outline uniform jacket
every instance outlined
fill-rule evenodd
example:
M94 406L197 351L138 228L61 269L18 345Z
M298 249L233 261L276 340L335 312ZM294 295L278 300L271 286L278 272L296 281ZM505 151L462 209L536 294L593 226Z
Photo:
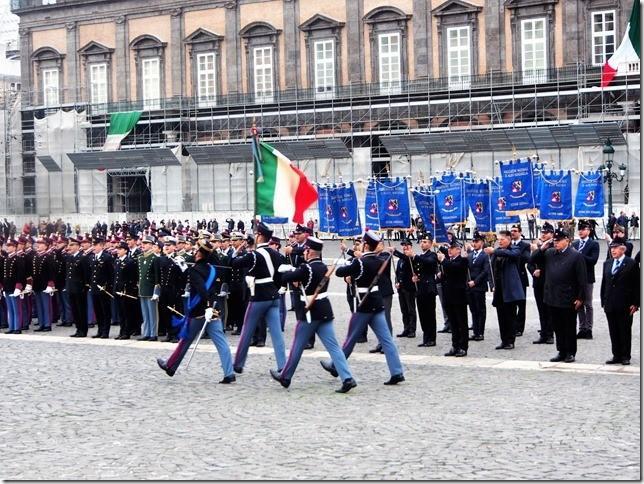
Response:
M138 272L139 278L138 282L139 288L139 295L142 297L153 297L155 288L159 283L159 259L151 250L146 253L139 254L137 261L138 263Z
M438 271L438 259L436 253L429 250L414 257L414 261L418 277L419 277L418 288L418 296L426 295L437 294L436 281L436 275Z
M466 289L469 291L476 292L486 292L488 289L488 281L490 277L489 270L490 265L489 256L481 249L474 261L474 251L470 252L467 257L469 272L469 279L475 282L474 287Z
M248 269L248 276L255 277L255 283L254 294L250 298L251 301L264 301L276 299L279 296L278 291L281 284L281 275L277 270L282 262L281 255L273 249L268 247L268 244L263 243L258 245L256 250L234 258L232 264L232 268L244 268ZM261 252L268 255L273 266L273 273L272 277L265 259Z
M46 251L44 252L36 252L32 259L32 264L31 277L27 279L27 282L32 285L33 291L43 291L48 286L54 287L55 267L54 253Z
M601 285L601 304L605 312L626 312L632 304L639 307L640 303L640 271L637 263L629 257L625 257L614 276L612 270L614 261L612 257L605 261L603 267L603 271Z
M66 258L65 266L66 270L65 286L65 290L71 294L81 294L87 291L87 285L89 282L89 266L85 261L82 251L78 251L76 255L68 254Z
M187 275L187 279L190 286L190 292L191 298L198 294L201 298L200 302L190 311L189 316L193 318L196 317L202 317L205 313L206 307L215 307L215 301L217 293L214 283L206 290L206 283L210 274L211 266L205 259L201 259L186 271Z
M61 292L65 285L65 267L66 253L61 249L56 249L54 252L54 273L55 287Z
M391 269L393 256L390 253L382 251L378 256L383 264L386 261L388 261L386 266L379 278L378 284L382 297L388 297L393 295L394 291L391 278Z
M524 287L521 280L519 265L521 261L520 247L510 245L507 249L496 248L492 255L491 259L494 290L493 305L496 306L501 303L506 303L519 301L526 299ZM500 285L501 291L497 291Z
M25 276L24 258L21 257L15 252L7 256L5 263L3 277L3 289L9 294L13 293L16 288L22 290L24 287L26 277Z
M520 260L518 266L521 282L524 288L529 286L529 282L527 274L526 265L530 258L531 252L530 243L524 240L517 241L516 247L518 247L520 252Z
M545 263L546 273L544 288L544 302L549 306L565 308L572 308L575 300L584 301L584 289L587 282L587 273L585 260L582 255L570 246L562 253L551 247L545 250L537 250L531 256L534 261Z
M395 273L395 280L397 284L399 284L398 292L405 291L416 293L416 284L412 280L413 275L412 270L413 259L397 251L393 253L399 257L397 261ZM402 257L395 253L397 252L401 254ZM413 271L416 271L415 267Z
M305 307L308 303L309 297L304 301L303 290L306 296L312 296L327 272L327 267L320 258L317 258L301 264L293 271L282 274L282 278L283 282L299 282L300 284L296 291L298 299L301 303L295 306L296 316L298 321L306 321ZM319 291L318 297L311 308L311 321L328 321L334 318L332 308L328 296L325 295L328 289L329 282L327 280Z
M366 252L359 258L354 258L349 266L337 267L336 275L340 277L350 276L355 283L357 288L357 296L362 300L366 294L365 290L370 286L372 282L377 276L379 268L382 264L382 261L375 252ZM379 290L378 283L376 283L362 304L356 311L366 313L374 313L384 310L384 304L382 295ZM362 287L363 292L359 292Z
M114 263L113 258L107 251L103 250L98 257L93 258L90 266L91 270L91 280L90 278L91 292L95 295L104 293L98 287L99 285L112 294L112 285L114 281Z
M113 288L115 292L125 293L132 296L138 296L138 290L137 286L138 280L138 267L136 261L130 257L126 255L123 259L117 258L114 261L114 279Z
M451 305L466 304L466 290L468 277L467 273L468 269L468 259L459 255L452 259L446 257L442 263L443 270L441 274L441 279L443 294L443 299L446 304Z
M588 238L582 250L580 252L578 249L581 242L580 240L575 240L572 245L583 257L585 261L587 270L587 282L590 284L595 282L595 276L594 269L599 257L600 248L599 243L595 240Z

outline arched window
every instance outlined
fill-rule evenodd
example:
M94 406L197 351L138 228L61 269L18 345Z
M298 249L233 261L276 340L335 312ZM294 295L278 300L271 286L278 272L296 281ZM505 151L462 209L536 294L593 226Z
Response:
M279 86L279 79L277 66L279 66L278 37L281 32L266 22L254 22L244 27L240 32L245 47L248 85L248 92L253 93L256 103L270 103L274 101L274 94Z
M34 68L34 74L36 77L36 84L39 88L40 93L39 98L40 103L46 107L54 107L60 105L62 100L60 95L63 76L63 60L65 56L52 47L42 47L33 52L31 57Z
M192 91L200 107L213 106L216 104L216 97L221 91L221 84L220 75L221 69L220 65L221 61L220 46L223 37L200 27L194 32L184 39L184 43L189 46L189 53L191 65Z
M100 106L103 105L106 109L106 104L111 101L111 90L112 86L111 77L111 70L112 56L114 49L107 47L95 41L91 41L79 50L79 54L85 71L85 88L88 95L87 97L91 104Z
M143 109L151 110L160 108L161 100L165 92L165 82L164 53L167 43L161 41L157 38L151 35L141 35L133 40L129 45L134 52L135 56L137 87L137 99L143 101Z
M307 66L309 86L314 89L316 98L321 99L333 97L341 75L340 71L341 59L340 29L344 26L344 22L339 22L323 15L317 14L299 26L305 34L305 44L307 56Z

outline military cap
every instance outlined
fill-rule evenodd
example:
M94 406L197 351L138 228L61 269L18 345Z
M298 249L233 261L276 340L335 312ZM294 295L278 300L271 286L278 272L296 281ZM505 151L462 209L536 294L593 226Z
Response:
M366 231L362 237L363 241L369 243L367 244L373 245L377 244L382 240L380 236L377 233L369 231Z
M214 249L214 248L211 243L207 240L203 239L199 239L197 242L197 249L207 254L211 253Z
M21 235L22 236L19 236L17 240L17 244L25 244L27 242L27 238L25 236Z
M609 247L614 247L625 246L626 244L626 239L621 237L614 237L609 245Z
M481 241L485 240L485 238L478 230L476 231L475 231L472 238L473 238L473 241Z
M164 239L164 244L167 245L176 245L177 243L177 239L171 236L166 236Z
M404 246L411 246L412 244L412 242L408 239L405 239L401 240L400 244Z
M520 224L514 224L510 227L513 229L517 229L520 233L522 230L522 228Z
M281 241L279 237L275 236L272 236L269 242L269 243L277 245L281 245Z
M261 222L260 221L257 225L256 229L257 233L263 236L268 238L272 237L273 233L273 230L268 227L265 223Z
M221 235L218 233L214 234L213 234L211 238L211 241L221 241L222 239Z
M452 248L462 248L463 246L463 245L457 238L453 238L448 244L449 247Z
M323 247L323 241L317 238L313 237L309 237L306 241L304 245L309 248L318 252L322 251Z
M146 235L148 236L144 236L141 241L144 243L154 244L156 241L155 237L151 235Z
M134 235L129 233L128 233L126 237L126 240L138 240L138 237L135 233Z
M230 240L231 237L229 232L225 231L221 233L222 240Z
M570 236L569 232L565 229L564 229L559 228L554 231L554 235L553 236L554 240L561 240L569 238Z
M213 236L212 235L209 231L205 230L201 230L197 233L199 233L199 238L204 238L209 239Z
M186 243L190 244L194 244L195 243L195 239L192 237L188 236L187 238L186 236Z
M80 238L75 237L71 237L68 239L68 243L71 244L75 244L80 245Z
M419 235L419 240L426 240L433 241L433 235L431 232L427 231L424 232Z
M624 227L618 224L615 224L613 228L613 232L619 232L626 233Z
M92 241L91 240L87 235L85 235L80 239L80 243L86 243L91 244Z
M129 247L127 243L128 242L122 241L118 243L117 248L122 249L129 250Z
M183 235L178 235L177 238L177 243L185 243L186 241L186 237Z
M544 223L542 226L541 231L545 233L554 233L554 226L548 222L544 222Z
M49 245L50 243L49 239L46 237L40 237L36 239L36 243L40 243L44 244Z
M17 244L16 240L12 239L10 239L6 241L6 245L9 246L16 246Z
M578 221L578 225L577 226L578 230L584 229L588 229L590 228L590 224L587 220L583 219L582 219Z
M93 238L92 241L93 244L100 244L105 242L105 239L101 236L97 236Z
M234 241L243 240L244 237L243 236L240 232L235 231L231 233L230 236L231 241L234 240Z
M68 239L63 235L59 235L56 242L59 243L67 243L68 241Z
M314 231L306 226L299 224L298 223L294 231L295 234L301 234L306 233L310 235L312 235Z

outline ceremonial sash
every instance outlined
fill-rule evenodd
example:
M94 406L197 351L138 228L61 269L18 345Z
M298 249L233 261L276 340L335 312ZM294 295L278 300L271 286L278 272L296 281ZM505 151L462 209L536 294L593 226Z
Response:
M185 339L188 335L188 327L190 318L189 315L192 310L201 302L201 296L197 293L189 299L184 317L182 318L176 316L172 318L172 327L181 327L179 334L179 339ZM205 283L206 292L209 291L215 279L216 274L216 270L212 265L208 264L210 269L209 276Z

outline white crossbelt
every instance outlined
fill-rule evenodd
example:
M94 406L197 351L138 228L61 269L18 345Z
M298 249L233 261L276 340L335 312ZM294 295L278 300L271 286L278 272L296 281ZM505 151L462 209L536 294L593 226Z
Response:
M264 284L272 282L274 282L272 277L266 277L268 278L256 279L255 280L255 284Z
M358 287L357 290L358 293L367 293L369 289L367 288ZM379 287L376 285L372 287L370 292L374 292L379 290Z
M307 295L306 298L302 295L300 297L301 302L310 303L313 297L313 295ZM316 296L316 300L321 300L327 298L328 295L327 292L323 292L325 293L319 293L317 297Z

